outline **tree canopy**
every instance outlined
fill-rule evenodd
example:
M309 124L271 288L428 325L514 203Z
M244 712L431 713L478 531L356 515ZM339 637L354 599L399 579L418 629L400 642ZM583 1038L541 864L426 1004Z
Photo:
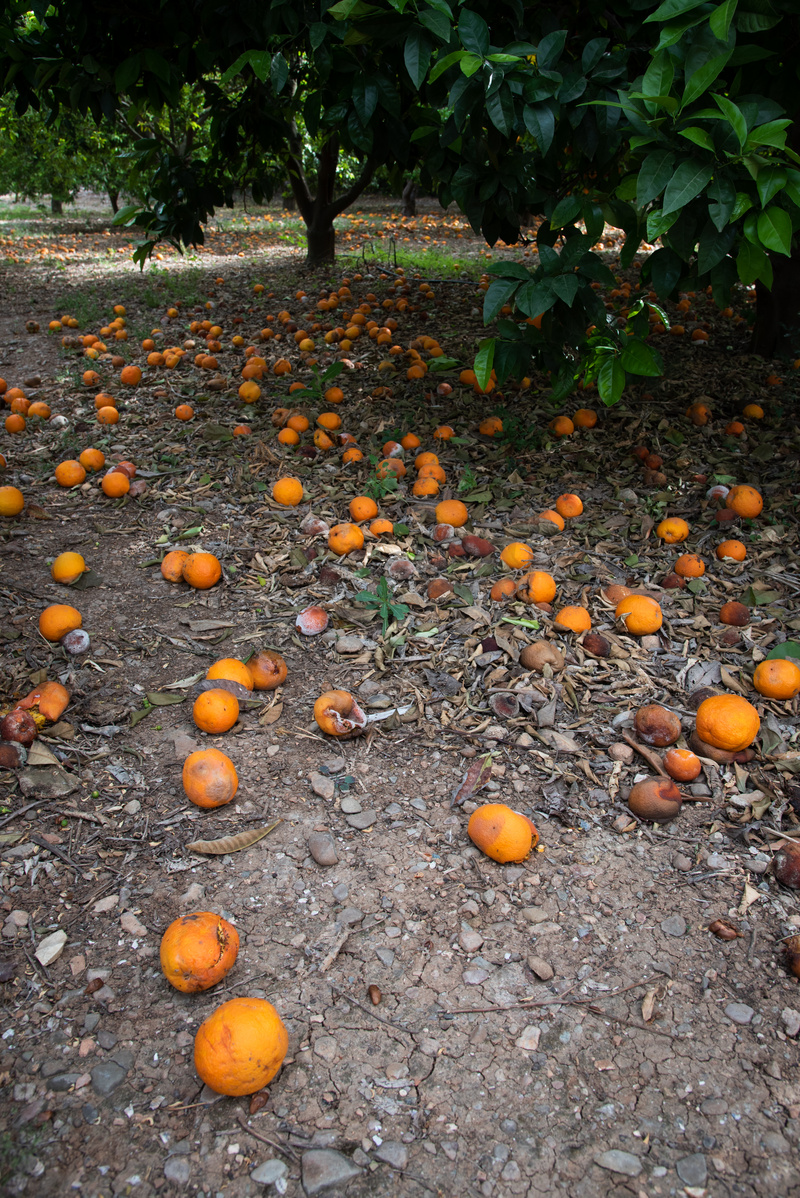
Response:
M7 4L0 28L1 76L21 111L42 103L111 120L124 103L134 110L175 108L186 86L198 90L207 116L203 137L180 146L146 140L133 146L149 173L148 205L125 214L148 230L140 261L162 237L181 243L202 242L204 220L245 185L260 199L287 175L308 229L309 262L331 259L334 251L333 219L361 193L378 164L404 170L418 164L424 181L446 204L454 200L490 243L518 241L523 214L540 214L535 270L514 261L495 264L484 307L487 323L500 316L499 335L482 345L476 364L479 379L524 372L532 359L551 371L556 390L571 388L579 374L596 381L606 403L618 398L629 375L657 374L661 363L646 335L659 314L653 298L707 285L722 304L737 283L756 284L762 299L790 264L800 217L800 162L794 122L797 107L800 18L795 0L583 0L554 5L469 0L355 0L222 4L206 0L144 0L132 11L58 0L49 5ZM594 247L607 221L626 231L622 268L648 246L641 274L644 287L622 323L609 324L597 287L613 279ZM358 156L362 174L344 191L336 193L336 166L341 149ZM316 148L319 165L316 195L303 169L301 127ZM757 348L772 353L782 335L775 305Z

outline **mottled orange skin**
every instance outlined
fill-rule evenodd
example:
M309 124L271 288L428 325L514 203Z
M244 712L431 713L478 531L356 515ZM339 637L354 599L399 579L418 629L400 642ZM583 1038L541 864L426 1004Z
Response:
M160 944L160 960L163 973L172 986L184 993L196 993L212 987L229 972L236 960L239 947L239 935L234 927L220 916L210 912L197 912L177 918L167 929Z

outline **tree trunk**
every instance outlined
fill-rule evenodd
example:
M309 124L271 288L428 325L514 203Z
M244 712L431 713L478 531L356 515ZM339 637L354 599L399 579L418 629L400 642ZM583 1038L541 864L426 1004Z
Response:
M51 213L54 215L63 215L63 203L61 199L51 196Z
M307 225L307 253L306 264L312 266L333 261L335 257L335 231L332 220L325 221L324 216L321 221Z
M769 290L761 283L756 281L756 318L749 351L768 359L780 356L797 357L800 353L800 253L794 252L790 258L780 255L770 255L773 268L773 285Z
M416 204L417 190L416 185L412 180L408 180L404 185L402 193L401 213L403 217L412 217L416 216Z
M112 209L114 215L118 214L119 206L119 189L107 189L107 193Z

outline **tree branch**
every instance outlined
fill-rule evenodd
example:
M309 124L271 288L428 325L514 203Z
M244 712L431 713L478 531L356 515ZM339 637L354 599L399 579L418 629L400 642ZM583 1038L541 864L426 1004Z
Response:
M336 200L327 205L326 215L329 211L331 221L351 205L360 195L369 183L379 163L378 156L369 156L360 176L348 190Z
M287 174L291 188L301 214L306 225L310 225L313 215L314 201L311 195L299 157L290 152L286 158Z

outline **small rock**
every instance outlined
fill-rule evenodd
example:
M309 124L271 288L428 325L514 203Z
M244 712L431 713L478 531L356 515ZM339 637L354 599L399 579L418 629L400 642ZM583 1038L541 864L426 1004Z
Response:
M127 1071L116 1062L110 1060L101 1062L91 1070L91 1083L95 1093L101 1096L107 1096L114 1092L125 1078Z
M527 959L527 964L536 977L543 981L547 981L553 978L554 974L554 970L550 964L542 958L535 956L529 956Z
M29 918L29 912L22 910L12 910L7 918L9 922L18 928L23 928L27 926Z
M704 1100L700 1107L701 1113L705 1115L716 1116L727 1114L729 1108L727 1103L723 1098L714 1097Z
M638 1176L642 1169L642 1164L638 1157L630 1153L619 1150L609 1150L594 1157L595 1163L602 1168L612 1172L622 1174L633 1178Z
M675 937L680 937L685 934L687 927L685 919L679 915L672 915L661 922L660 926L662 931L667 935Z
M347 898L349 894L349 889L346 883L339 883L333 888L332 893L334 899L338 902L344 902Z
M375 950L376 957L387 967L393 965L395 958L395 954L391 949L380 947Z
M338 863L338 857L332 836L327 833L314 833L308 839L307 843L309 852L316 863L322 866L331 866Z
M307 1195L312 1196L335 1185L342 1185L361 1174L361 1170L348 1158L337 1151L330 1149L313 1149L303 1153L301 1162L302 1170L302 1183Z
M280 1160L276 1158L271 1158L255 1168L250 1174L251 1180L263 1185L269 1185L286 1176L288 1172L287 1166Z
M640 644L642 649L646 652L654 652L658 650L660 646L658 635L646 635L641 637Z
M141 938L147 935L147 929L140 921L134 913L129 911L123 913L120 919L120 925L125 932L135 937Z
M141 809L141 804L139 800L134 799L125 804L123 810L128 814L133 815L138 813Z
M40 943L35 953L36 958L42 966L46 967L55 961L60 957L67 942L67 932L59 930L44 938Z
M728 862L725 857L717 853L710 853L706 860L706 864L709 869L716 870L726 869L728 865Z
M49 1081L49 1088L56 1092L60 1092L64 1093L70 1090L76 1083L80 1075L72 1072L53 1075Z
M745 1003L731 1002L725 1008L725 1013L732 1022L741 1025L748 1025L751 1021L755 1013L754 1009Z
M173 1156L168 1158L164 1166L164 1176L167 1180L179 1185L188 1185L190 1174L190 1162L183 1156Z
M309 776L309 781L314 793L328 802L333 799L335 794L335 784L332 778L317 772L312 772Z
M205 891L205 887L194 881L180 897L179 901L181 905L191 905L196 903L203 898Z
M406 1168L408 1163L408 1150L404 1144L395 1141L385 1140L377 1149L374 1154L375 1158L388 1164L394 1168L402 1170Z
M347 907L340 912L336 921L342 925L347 925L360 923L364 918L364 914L360 909L353 907Z
M693 867L693 861L687 856L681 853L675 853L672 859L672 864L674 868L682 872L689 872Z
M459 942L464 951L472 953L477 951L481 947L484 942L483 936L471 929L467 929L462 930L459 936Z
M685 1185L703 1187L707 1179L707 1168L705 1156L701 1153L693 1153L677 1161L676 1168L678 1175Z
M356 636L344 636L338 638L335 644L336 651L341 654L355 654L361 652L365 647L365 642L360 638Z
M486 969L479 967L472 967L462 972L462 979L466 985L480 985L489 977L489 973Z
M343 797L340 804L341 811L347 815L356 814L362 811L362 806L357 798L348 795Z
M608 755L613 761L625 764L631 764L634 758L634 751L627 743L617 742L611 745L608 750Z
M378 817L376 810L368 810L346 816L346 821L348 825L358 830L365 830L372 826L376 823Z
M544 922L548 919L547 912L541 907L525 907L521 909L522 916L527 922L535 924Z
M790 1008L784 1008L781 1013L781 1017L786 1035L793 1038L800 1034L800 1012Z
M516 1047L529 1052L537 1052L541 1034L541 1029L534 1025L528 1025L524 1029L518 1039L515 1041Z
M114 909L119 904L119 894L113 894L105 897L97 901L92 908L94 914L101 914L106 913Z

